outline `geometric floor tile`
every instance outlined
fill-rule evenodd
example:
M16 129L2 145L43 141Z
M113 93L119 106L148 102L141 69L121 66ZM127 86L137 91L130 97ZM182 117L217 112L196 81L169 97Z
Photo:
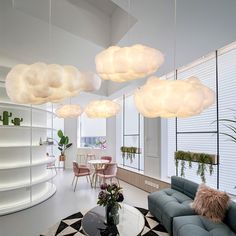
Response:
M85 235L81 227L81 223L83 216L81 212L78 212L61 220L60 222L53 226L49 228L47 232L43 234L39 235L42 236L81 236ZM147 209L140 208L136 207L144 216L145 220L145 226L143 231L141 235L144 236L169 236L169 235L165 229L158 221L155 217L153 217Z

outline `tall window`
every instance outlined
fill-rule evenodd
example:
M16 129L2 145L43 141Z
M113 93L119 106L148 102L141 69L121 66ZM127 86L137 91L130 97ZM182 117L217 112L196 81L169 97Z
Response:
M78 146L81 147L104 148L102 149L106 148L106 119L92 119L88 118L85 114L82 114L80 118L78 120Z
M236 143L230 142L225 136L221 135L219 137L219 146L217 146L217 101L215 104L200 115L191 118L177 119L177 126L175 119L168 119L168 176L175 175L174 153L176 149L176 137L177 139L177 150L191 151L196 152L204 152L212 154L217 154L217 150L219 147L219 169L215 165L213 174L211 177L208 173L206 177L207 184L217 188L217 175L219 178L219 188L232 194L236 194L235 184L236 186L236 160L235 156L236 150ZM236 88L236 43L219 50L217 58L215 52L199 60L198 60L183 68L178 70L177 77L179 79L185 79L190 76L193 75L197 76L203 83L215 91L216 91L217 74L218 76L218 97L219 119L232 119L236 114L236 100L235 92ZM197 164L193 164L193 169L186 168L185 173L185 177L197 182L201 182L200 177L196 175L197 168ZM219 133L228 132L227 128L219 121Z
M119 101L122 106L122 112L117 116L116 120L117 128L116 126L117 138L117 155L118 163L123 166L128 167L139 170L144 170L143 141L143 117L138 113L134 103L133 95L124 95ZM126 148L121 152L121 147Z

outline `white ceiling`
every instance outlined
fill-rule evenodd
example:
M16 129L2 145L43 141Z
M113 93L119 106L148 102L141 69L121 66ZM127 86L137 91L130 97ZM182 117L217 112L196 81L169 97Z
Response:
M113 12L119 7L116 4L109 0L83 0L86 1L100 10L106 14L106 15L111 16L112 16ZM76 0L66 0L68 1L74 5L78 7L81 7L80 1Z
M94 57L99 52L111 44L117 44L121 46L125 46L137 43L141 43L161 50L165 56L165 63L155 75L160 76L173 70L174 21L174 0L130 0L130 9L128 5L128 0L52 0L52 40L51 45L48 39L49 28L48 24L49 0L15 0L15 9L12 8L10 0L0 0L0 56L5 54L12 58L28 63L32 63L39 60L64 64L72 64L83 70L95 71ZM212 51L236 40L235 24L236 20L236 1L230 0L177 0L177 34L176 38L177 48L176 54L177 66L184 65ZM119 84L109 82L104 84L100 94L113 94L127 86L127 83ZM140 81L132 81L129 85L135 86L140 85ZM130 20L130 26L126 23Z

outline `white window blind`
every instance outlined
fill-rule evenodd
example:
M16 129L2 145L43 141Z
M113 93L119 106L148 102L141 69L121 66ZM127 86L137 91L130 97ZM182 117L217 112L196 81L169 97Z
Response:
M219 56L218 57L219 81L219 113L220 119L233 119L233 116L236 117L236 55L236 43L234 43L225 48L218 51ZM236 188L235 190L236 182L236 143L231 142L226 136L220 135L220 189L224 190L235 195L236 195ZM220 133L227 132L229 131L223 124L223 122L220 122ZM229 134L233 134L232 132Z
M217 130L216 122L217 116L215 104L200 115L190 118L178 119L177 124L177 130L179 133L177 136L177 143L178 150L202 152L213 154L217 154L217 135L213 132ZM236 44L231 44L231 45L223 49L218 50L218 62L219 104L219 118L231 119L236 115L236 111L232 111L232 109L236 110L236 98L235 94L236 88ZM219 144L220 157L219 174L219 183L220 189L224 190L232 194L236 194L235 186L236 184L236 144L227 140L227 137L220 135ZM178 71L178 79L185 79L191 76L196 76L206 85L216 91L216 63L215 52L205 57L194 62ZM168 175L170 176L175 174L174 156L176 138L175 119L168 119ZM195 163L192 169L188 169L186 164L185 177L196 182L201 182L200 177L196 175L197 167L197 163ZM215 165L214 169L214 173L211 177L207 172L206 178L207 184L214 187L217 187L217 169ZM228 132L227 128L224 125L220 124L220 132Z

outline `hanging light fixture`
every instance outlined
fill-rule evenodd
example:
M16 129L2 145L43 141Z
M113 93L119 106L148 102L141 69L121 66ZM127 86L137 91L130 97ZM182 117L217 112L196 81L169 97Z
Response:
M158 117L163 117L167 118L174 117L188 117L200 114L202 112L213 104L215 100L215 93L210 89L201 83L200 80L195 77L191 77L187 79L183 80L162 80L156 77L151 77L144 86L139 89L135 92L134 99L137 110L145 117L153 118Z
M80 106L80 105L76 104L78 105L72 104L74 105L69 104L67 105L65 105L59 108L55 111L56 115L60 118L70 118L79 117L82 113L83 112Z
M79 83L80 89L81 91L90 92L95 91L100 89L101 85L101 79L97 74L90 72L81 72L79 79Z
M100 77L105 80L111 80L115 82L125 82L131 80L142 78L152 74L156 72L161 65L162 65L164 61L164 57L162 53L158 50L139 44L128 47L123 47L123 48L116 46L112 46L98 54L95 59L96 67L97 72Z
M50 102L58 102L67 98L72 97L76 95L82 91L88 92L100 89L101 84L101 80L96 74L89 72L80 72L76 67L68 65L64 66L56 64L47 64L40 62L31 65L21 64L17 65L11 69L6 78L6 90L9 97L13 102L21 104L32 104L36 105L45 103ZM51 40L51 28L52 6L51 0L49 0L49 45L51 50L52 45Z
M138 44L127 47L112 46L108 48L97 54L95 59L96 69L98 74L102 79L106 80L110 80L116 82L124 82L133 80L143 78L156 72L159 68L164 62L164 57L162 53L158 50L141 44ZM128 16L127 29L131 28L130 27L130 20L131 4L130 0L128 0ZM132 41L129 39L130 35L128 31L128 41Z
M117 103L113 101L107 100L97 100L90 102L86 107L84 111L89 118L108 118L116 115L120 110L120 105Z
M134 95L134 99L137 110L145 117L151 118L160 117L165 118L176 117L181 118L186 117L190 117L199 114L212 105L215 101L215 92L206 86L201 83L199 79L193 76L188 78L184 80L177 80L176 59L176 0L175 0L174 29L175 33L174 44L174 70L175 80L161 80L156 77L150 77L144 86L137 90Z

